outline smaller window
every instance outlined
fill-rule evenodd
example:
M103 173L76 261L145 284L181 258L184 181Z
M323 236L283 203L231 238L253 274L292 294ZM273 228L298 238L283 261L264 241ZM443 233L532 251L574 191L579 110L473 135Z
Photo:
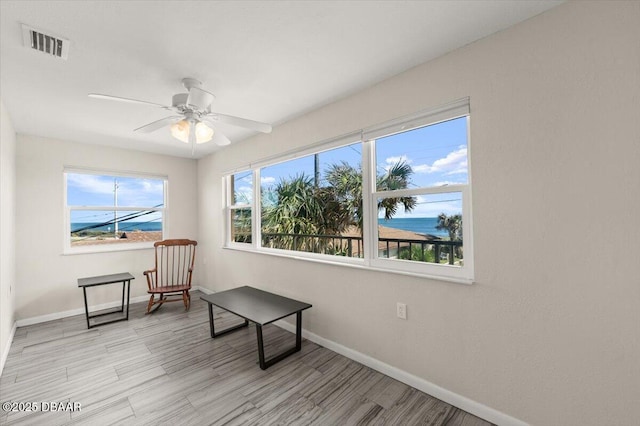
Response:
M396 133L376 140L376 162L378 173L376 195L378 209L377 258L408 262L417 262L435 265L464 266L463 249L463 217L469 217L463 213L463 200L468 189L468 118L465 116Z
M99 174L91 172L65 171L66 195L66 225L65 252L108 251L150 247L152 243L163 239L165 205L166 179L155 177L138 177L109 174Z
M236 243L252 244L252 214L253 192L253 171L244 171L230 176L230 189L229 193L231 197L229 211L229 216L231 225L230 236L230 241Z

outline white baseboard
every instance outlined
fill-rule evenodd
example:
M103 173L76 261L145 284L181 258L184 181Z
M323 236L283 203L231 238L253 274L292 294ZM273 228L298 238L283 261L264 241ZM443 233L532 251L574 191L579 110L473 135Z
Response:
M494 409L448 390L419 377L352 349L303 329L302 334L305 338L335 352L360 363L419 390L492 423L505 426L528 426L527 423ZM295 334L295 325L279 319L273 324Z
M204 287L193 287L194 290L198 290L206 294L206 295L215 293L215 291L209 289Z
M0 360L0 375L1 377L6 362L17 327L17 322L14 321L12 328L9 335L8 340L3 352L2 352Z
M19 327L31 325L40 323L59 319L77 315L84 315L85 311L84 308L78 308L76 309L60 312L34 317L18 320L16 325ZM110 302L103 304L90 306L89 309L90 312L106 309L117 307L121 305L121 300ZM147 295L135 297L130 299L130 304L149 301L149 296ZM208 289L194 286L191 291L201 291L206 294L210 294L213 292Z
M84 307L81 308L34 317L18 320L17 323L18 327L21 327L59 319L60 319L77 315L84 315L85 311ZM98 305L89 306L89 310L90 312L122 306L121 305L121 300L110 302ZM147 296L137 296L139 297L130 298L130 304L141 302L148 301L149 297Z

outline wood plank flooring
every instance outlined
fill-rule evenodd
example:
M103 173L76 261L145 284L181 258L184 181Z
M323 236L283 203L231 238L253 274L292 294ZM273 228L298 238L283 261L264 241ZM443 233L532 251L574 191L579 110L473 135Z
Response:
M258 367L255 330L254 326L214 339L210 339L207 304L199 299L201 293L193 292L190 312L178 303L165 305L154 315L144 315L146 303L131 304L129 320L87 330L84 315L18 328L0 381L0 401L81 403L80 411L0 412L0 425L64 425L68 424L105 425L398 425L458 425L463 426L490 425L483 420L307 340L303 340L302 351L263 371ZM296 336L275 326L264 327L266 357L294 344ZM216 326L224 327L241 322L237 317L216 308Z

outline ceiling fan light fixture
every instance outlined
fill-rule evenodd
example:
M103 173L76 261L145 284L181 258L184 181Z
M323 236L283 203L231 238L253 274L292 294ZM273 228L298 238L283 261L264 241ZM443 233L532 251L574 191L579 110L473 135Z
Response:
M205 123L200 121L198 121L195 126L195 130L196 142L197 144L208 142L213 138L214 130Z
M177 139L185 143L189 143L190 124L185 118L171 125L170 131L172 136Z
M169 126L172 137L182 142L192 146L192 153L196 143L201 144L213 140L218 147L228 145L232 142L221 132L217 128L217 122L224 123L234 126L265 133L270 133L272 129L271 125L239 117L219 113L211 110L215 96L205 90L201 89L201 82L192 78L186 78L181 81L187 92L173 95L171 105L165 105L147 101L102 94L90 93L88 97L158 107L165 110L172 111L174 115L163 118L134 129L134 132L150 133Z

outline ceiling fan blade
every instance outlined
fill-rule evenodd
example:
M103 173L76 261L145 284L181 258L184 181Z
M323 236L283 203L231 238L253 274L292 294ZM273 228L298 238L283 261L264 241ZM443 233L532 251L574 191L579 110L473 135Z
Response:
M201 120L214 129L214 133L212 139L215 144L219 146L226 146L231 144L231 142L223 133L218 130L215 122L208 117Z
M134 131L138 131L144 133L149 133L157 130L163 127L167 126L176 122L184 117L178 116L170 116L153 122L145 125L134 130Z
M218 113L210 113L209 115L213 120L232 125L245 128L252 130L258 131L264 133L270 133L272 130L272 126L269 124L251 120L234 116L227 115Z
M212 140L216 145L221 146L226 146L231 144L231 141L221 132L216 130L213 136Z
M144 101L133 99L101 94L91 93L87 95L92 98L109 100L123 102L132 103L137 104L150 105L158 107L165 109L170 109L170 107L152 102Z
M187 99L186 104L192 107L194 107L200 110L208 110L215 98L213 94L197 87L191 87L189 90L189 94Z

